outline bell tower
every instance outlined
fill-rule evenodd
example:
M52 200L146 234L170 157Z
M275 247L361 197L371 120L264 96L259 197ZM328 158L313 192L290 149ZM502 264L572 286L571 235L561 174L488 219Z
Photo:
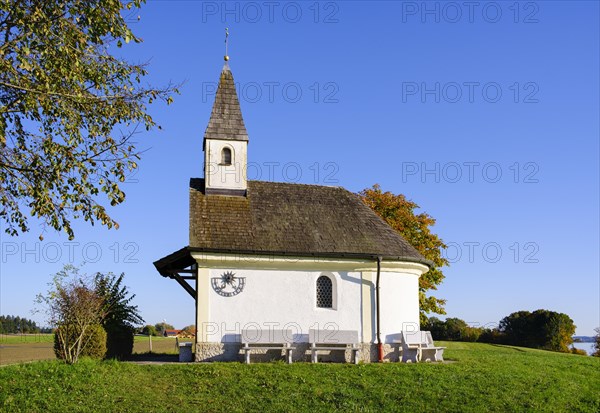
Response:
M225 54L225 62L221 74L209 122L204 135L203 148L205 153L204 160L205 194L212 194L236 196L246 196L247 188L247 156L248 136L243 119L236 90L233 76L228 63L229 57ZM227 40L228 32L226 32L226 52L227 54Z

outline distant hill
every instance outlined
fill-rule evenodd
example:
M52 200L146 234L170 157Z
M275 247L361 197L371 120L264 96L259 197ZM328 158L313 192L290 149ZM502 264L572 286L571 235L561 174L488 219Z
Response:
M595 342L595 337L591 336L573 336L573 340L576 342L582 342L586 343L591 342Z

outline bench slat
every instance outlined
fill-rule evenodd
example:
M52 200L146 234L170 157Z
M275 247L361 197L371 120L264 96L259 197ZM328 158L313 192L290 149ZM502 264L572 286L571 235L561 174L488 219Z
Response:
M354 330L327 330L309 329L309 343L328 344L358 344L358 331Z
M241 349L245 350L262 349L276 349L281 350L296 349L296 347L286 346L246 346Z
M241 338L243 343L268 344L293 343L293 334L291 330L278 330L274 329L262 330L250 329L242 330Z
M344 346L343 348L342 346L336 347L314 346L316 347L311 347L311 350L354 350L358 350L358 347Z

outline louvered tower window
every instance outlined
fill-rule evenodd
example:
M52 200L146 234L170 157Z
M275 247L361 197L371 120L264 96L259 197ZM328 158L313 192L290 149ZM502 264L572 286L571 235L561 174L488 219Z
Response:
M232 161L232 153L230 148L224 148L223 147L221 156L222 154L221 164L226 165L231 165Z
M322 275L317 279L316 288L316 295L317 307L322 308L333 308L333 288L332 281L328 276Z

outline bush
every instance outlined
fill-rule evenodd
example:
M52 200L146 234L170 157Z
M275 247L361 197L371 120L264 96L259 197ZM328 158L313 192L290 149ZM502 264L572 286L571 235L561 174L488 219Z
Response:
M444 322L435 317L429 317L426 321L422 326L422 330L430 331L434 340L446 340L445 324Z
M482 328L472 327L468 327L468 326L462 330L461 335L461 341L468 342L477 342L479 339L482 333L483 329Z
M504 333L501 332L497 329L483 329L478 339L478 342L496 344L506 344L507 341Z
M132 355L135 326L143 322L138 309L132 302L135 296L130 294L126 286L123 285L124 273L117 276L111 273L106 274L96 273L94 280L96 294L103 298L106 316L101 323L107 334L107 357L111 358L124 359Z
M79 356L85 356L97 359L101 359L105 357L107 349L106 342L107 333L100 324L89 325L82 339L82 349ZM62 360L65 360L65 355L63 351L63 346L61 340L61 336L65 336L67 340L67 345L72 346L79 335L79 332L76 327L70 327L66 325L59 326L54 336L54 350L56 357Z
M107 325L106 358L115 358L120 360L126 358L132 354L134 341L134 329L124 326L115 326Z
M478 327L469 327L466 322L457 318L449 318L444 321L439 320L435 317L431 317L422 326L423 330L430 331L434 340L441 340L458 341L473 342L477 341L484 330Z
M446 339L453 341L467 341L463 338L465 331L468 327L465 321L457 318L447 318L445 322L446 332Z
M570 349L570 352L573 354L587 356L587 352L584 350L575 348L573 345Z

